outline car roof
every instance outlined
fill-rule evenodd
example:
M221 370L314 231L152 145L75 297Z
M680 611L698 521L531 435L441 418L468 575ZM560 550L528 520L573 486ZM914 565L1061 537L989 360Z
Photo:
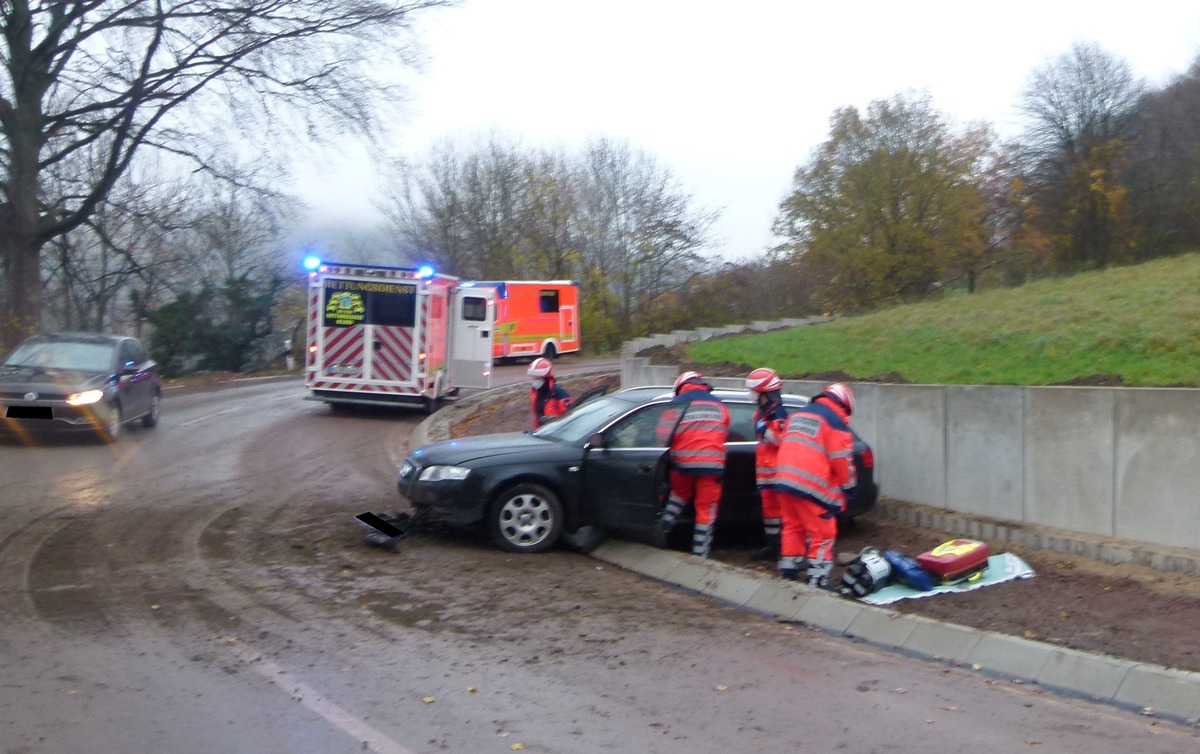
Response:
M641 386L622 390L614 395L627 396L633 401L644 402L671 399L674 395L674 388L670 386ZM749 390L728 388L712 388L711 394L722 401L743 402L755 402ZM809 397L793 394L782 394L784 405L806 405L809 401Z
M129 336L121 336L103 333L85 332L66 332L62 333L51 333L32 336L26 340L31 341L66 342L75 342L105 344L114 344L129 339Z

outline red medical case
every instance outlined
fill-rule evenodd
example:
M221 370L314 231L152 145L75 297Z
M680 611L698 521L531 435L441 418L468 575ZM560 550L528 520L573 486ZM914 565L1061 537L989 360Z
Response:
M986 543L973 540L957 539L942 544L930 551L918 555L916 559L919 565L931 574L940 584L952 584L971 579L986 570L988 566L989 549Z

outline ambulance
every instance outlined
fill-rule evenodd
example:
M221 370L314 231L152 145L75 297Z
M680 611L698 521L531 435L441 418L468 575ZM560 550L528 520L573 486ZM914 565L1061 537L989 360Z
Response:
M579 285L577 281L476 281L463 284L478 289L489 288L493 290L496 309L492 355L497 362L524 357L532 358L542 356L552 359L559 354L579 352L580 346L579 308Z
M333 405L352 404L412 406L434 412L442 399L456 395L461 388L487 388L491 386L495 292L491 287L463 286L460 280L427 267L410 268L324 262L311 256L303 263L308 272L306 383L308 398Z

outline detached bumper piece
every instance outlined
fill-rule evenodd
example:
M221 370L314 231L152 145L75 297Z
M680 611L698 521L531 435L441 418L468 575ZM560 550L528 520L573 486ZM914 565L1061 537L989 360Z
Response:
M398 542L407 536L406 532L397 525L408 520L407 514L400 514L392 516L380 515L369 512L364 512L355 517L357 521L366 526L369 530L366 536L366 542L390 551L394 551Z

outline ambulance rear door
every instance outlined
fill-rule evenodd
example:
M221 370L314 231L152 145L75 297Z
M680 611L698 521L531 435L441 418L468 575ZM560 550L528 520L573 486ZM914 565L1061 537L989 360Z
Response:
M495 290L489 287L462 286L456 290L451 321L451 340L450 381L453 386L461 388L491 388L495 310Z

